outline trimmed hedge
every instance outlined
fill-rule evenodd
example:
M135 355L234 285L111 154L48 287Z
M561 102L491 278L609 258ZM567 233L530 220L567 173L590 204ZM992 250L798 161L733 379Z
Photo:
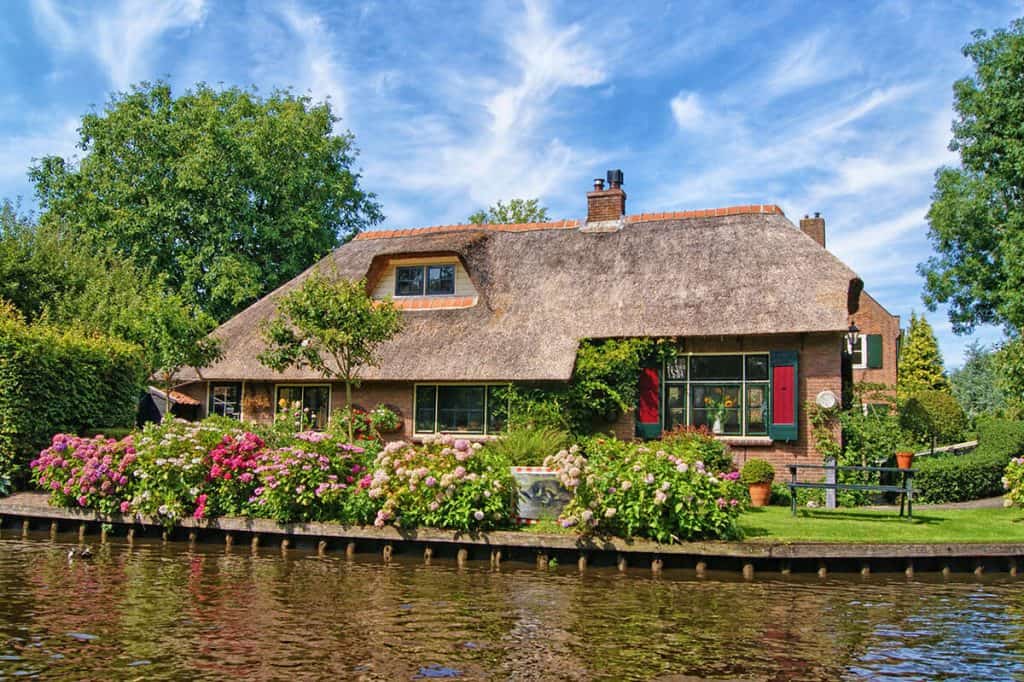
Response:
M8 476L16 483L24 480L28 463L40 450L48 445L53 434L62 432L81 433L89 429L106 429L114 427L129 427L134 424L139 397L144 385L145 371L138 347L113 338L97 335L84 336L77 332L39 324L28 325L9 310L0 310L0 477Z
M979 446L970 454L922 460L915 464L916 473L914 483L917 501L929 503L959 502L1003 495L1002 477L1011 458L1024 454L1024 422L998 419L991 419L979 425Z

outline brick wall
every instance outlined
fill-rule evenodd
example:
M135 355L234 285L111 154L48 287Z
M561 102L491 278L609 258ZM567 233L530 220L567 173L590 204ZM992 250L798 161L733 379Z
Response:
M626 193L620 188L603 189L587 193L588 207L588 214L587 223L619 220L625 212Z
M863 334L878 334L882 336L883 359L881 369L853 369L853 379L855 383L864 382L881 383L894 386L897 381L898 353L898 341L900 334L900 318L891 314L873 298L865 292L861 293L859 311L851 318Z

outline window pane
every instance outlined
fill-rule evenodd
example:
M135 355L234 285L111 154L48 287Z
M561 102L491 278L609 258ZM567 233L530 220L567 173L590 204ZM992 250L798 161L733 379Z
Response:
M416 402L415 425L415 431L421 433L427 432L432 433L435 431L435 409L436 387L432 386L417 386L415 396Z
M768 355L748 355L746 358L746 381L768 381Z
M323 429L327 425L328 419L329 396L330 388L327 386L309 386L303 388L303 399L302 401L303 409L311 423L312 428L317 429Z
M489 386L487 389L487 433L497 433L505 429L508 409L507 390L507 386Z
M687 357L679 357L665 364L665 381L685 381L687 378Z
M443 295L455 293L455 265L427 266L427 295Z
M675 428L686 424L685 400L686 394L686 387L682 385L667 385L665 396L666 403L665 408L665 430L670 431Z
M767 433L768 383L763 384L748 384L746 390L747 434L754 435L762 435Z
M395 296L412 296L424 294L423 269L422 265L413 267L396 267L396 285Z
M484 422L484 386L439 386L438 391L438 431L482 433Z
M218 415L236 419L240 419L241 388L241 384L235 383L228 384L212 384L210 392L210 403L208 407L208 413L211 415Z
M741 418L740 385L692 384L691 389L691 423L695 426L705 426L714 433L727 434L740 434L742 430Z
M852 366L864 366L865 363L863 354L864 350L864 335L859 335L851 347L847 340L847 346L850 352Z
M277 389L276 411L279 412L285 409L301 409L302 399L302 388L298 386L282 386Z
M738 381L742 380L743 364L743 355L720 355L718 356L692 356L690 362L690 370L691 380L697 381L704 380L727 380Z

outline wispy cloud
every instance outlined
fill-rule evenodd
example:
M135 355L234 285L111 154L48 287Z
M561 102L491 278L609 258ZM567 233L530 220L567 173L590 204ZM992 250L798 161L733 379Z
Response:
M314 97L321 100L329 99L335 114L343 118L347 116L347 96L342 75L343 70L334 46L337 41L325 21L318 14L305 10L293 2L279 6L278 12L297 39L300 47L294 83L303 89L308 89Z
M821 31L802 40L785 52L775 64L768 76L766 81L768 89L774 96L779 96L842 78L858 69L857 59L841 54L836 40L825 31Z
M0 187L25 187L27 182L27 171L33 160L48 155L60 155L67 159L74 153L77 137L78 117L52 119L29 132L11 135L0 135Z
M683 130L698 130L705 122L706 114L697 93L689 92L679 92L670 102L670 109L677 126Z
M110 84L117 89L123 89L133 82L154 77L151 67L158 52L158 40L170 31L201 25L206 15L204 0L168 0L156 3L143 2L136 0L122 0L108 12L87 12L80 5L60 6L52 0L35 0L33 11L40 36L60 52L68 54L86 53L99 63L105 71Z

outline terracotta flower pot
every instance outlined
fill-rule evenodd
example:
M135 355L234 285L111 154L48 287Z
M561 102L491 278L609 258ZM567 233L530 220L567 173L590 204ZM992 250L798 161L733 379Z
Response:
M898 468L903 469L908 469L912 468L912 464L914 457L914 453L910 451L898 451L895 455Z
M763 507L768 505L771 495L771 482L765 482L763 483L753 483L748 486L752 507Z

